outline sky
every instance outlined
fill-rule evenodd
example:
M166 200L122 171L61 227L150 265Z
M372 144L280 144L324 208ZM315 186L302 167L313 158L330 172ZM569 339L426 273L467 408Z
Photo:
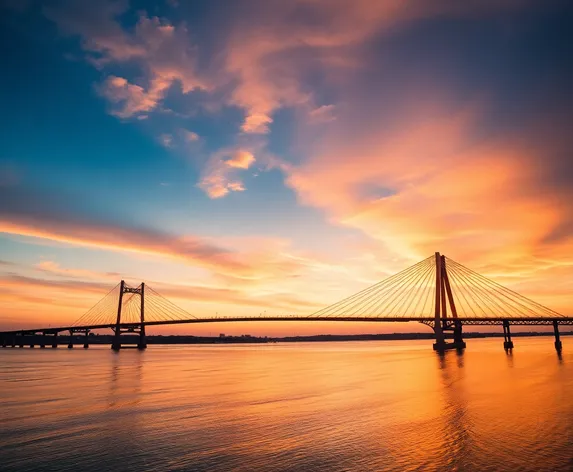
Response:
M75 321L122 279L134 287L143 281L195 316L305 315L313 313L439 251L447 256L563 314L573 317L573 38L571 2L558 0L409 0L315 0L159 1L5 0L0 3L0 36L3 47L0 105L0 328L55 326ZM412 325L277 324L171 327L169 332L288 335L296 334L413 331Z

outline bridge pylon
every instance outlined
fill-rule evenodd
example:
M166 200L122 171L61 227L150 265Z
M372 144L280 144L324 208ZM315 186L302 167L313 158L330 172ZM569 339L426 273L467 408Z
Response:
M114 335L111 347L114 351L118 351L122 348L121 339L121 335L126 333L133 334L135 333L139 335L138 339L137 348L142 350L147 348L145 329L145 318L144 314L145 308L145 284L143 283L138 287L128 287L124 280L121 280L119 294L116 322L114 328L113 326ZM127 327L122 326L122 309L124 305L124 294L138 295L140 298L140 316L139 323L135 324L131 324Z
M466 344L463 340L462 335L462 323L458 318L457 311L446 266L446 258L437 251L435 254L436 274L435 295L435 319L433 325L436 341L433 345L433 349L440 352L447 350L454 349L462 350L466 348ZM446 341L447 334L453 339L450 343ZM451 317L448 317L448 303L450 308Z

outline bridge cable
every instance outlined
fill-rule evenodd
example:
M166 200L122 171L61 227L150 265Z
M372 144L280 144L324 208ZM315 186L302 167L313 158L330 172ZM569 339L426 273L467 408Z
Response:
M511 313L507 311L505 306L488 291L488 287L483 285L479 280L475 280L471 275L466 273L465 275L465 279L473 283L473 287L482 295L480 300L488 309L491 312L489 316L492 317L494 312L499 310L500 311L507 316L512 317ZM456 271L460 269L454 264L450 264L451 271ZM482 302L485 298L488 301L485 303Z
M534 313L536 317L540 317L540 313L529 306L527 304L531 305L547 315L560 317L564 316L547 307L503 286L492 280L478 273L473 271L462 265L454 261L453 262L458 266L475 277L482 280L498 293L513 301L513 303L518 304L532 313Z
M107 299L112 292L118 288L120 284L118 284L112 288L108 293L89 309L88 311L72 324L72 326L75 326L82 321L99 305Z
M467 316L465 308L459 295L460 292L467 306L473 313L475 318L479 317L478 316L473 307L468 300L465 293L466 292L465 287L459 287L456 273L454 271L450 271L448 267L448 275L452 283L452 290L454 298L457 302L457 306L459 311L463 316Z
M390 293L388 298L381 299L374 309L380 316L390 316L390 315L394 309L393 303L401 298L405 292L409 289L410 285L417 275L417 273L413 273L411 276L406 279Z
M408 316L409 311L412 304L416 300L418 301L414 307L413 315L415 318L417 310L417 306L421 300L423 296L424 292L426 288L428 278L432 279L431 278L433 271L433 267L430 265L423 274L423 277L419 280L418 285L416 291L412 296L408 297L409 301L404 310L404 316ZM401 305L399 310L402 310L404 304ZM406 302L407 298L404 299Z
M383 316L386 309L389 306L406 290L408 286L407 284L411 282L417 274L417 270L413 273L412 273L407 277L397 286L390 292L388 299L382 297L375 306L374 313L379 313ZM418 270L425 270L422 268ZM380 317L380 315L377 316Z
M515 315L505 309L505 305L512 306L520 314L525 317L529 317L532 315L527 315L517 307L514 305L518 305L524 308L534 315L539 316L537 312L517 301L511 298L509 298L502 293L495 287L486 279L482 280L476 277L474 273L468 269L458 264L455 264L456 268L468 278L481 287L490 299L495 294L497 295L496 304L499 308L501 304L501 310L510 318L514 317ZM509 302L503 302L500 297L508 298Z
M339 311L349 304L359 300L371 293L371 292L381 288L384 284L392 283L397 278L401 278L405 273L426 262L426 260L424 260L400 272L389 277L378 283L366 288L359 292L346 298L309 315L307 316L312 317L329 316L331 315L324 315L335 308L335 313Z
M427 263L427 259L414 266L399 273L400 277L393 278L393 280L388 279L380 284L379 285L378 289L367 298L363 297L363 300L361 300L358 309L363 308L365 313L368 313L372 308L374 306L389 293L393 293L400 284L423 268L423 266ZM372 316L376 315L376 310L372 311ZM356 314L357 310L355 310L351 315Z

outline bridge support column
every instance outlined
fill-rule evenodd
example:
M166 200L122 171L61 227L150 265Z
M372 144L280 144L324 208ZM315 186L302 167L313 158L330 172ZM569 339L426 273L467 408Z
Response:
M89 330L86 330L85 335L84 346L83 344L84 349L88 349L89 347L89 337L88 339L89 334Z
M55 332L53 337L52 344L51 348L57 348L58 346L58 334L59 333Z
M510 327L509 321L504 319L503 323L504 335L504 349L507 350L513 349L514 345L511 338Z
M453 342L454 346L453 347L457 349L464 349L466 348L466 344L462 336L462 326L461 322L457 321L456 321L453 328Z
M147 348L146 336L145 331L144 305L144 292L145 286L142 282L140 289L140 328L138 346L137 346L139 350L143 350Z
M121 280L120 286L118 306L116 322L115 333L112 343L111 348L115 351L119 351L121 348L121 317L123 297L125 286L124 280Z
M40 346L41 349L45 348L46 342L46 335L44 332L41 337Z
M436 351L444 351L447 349L444 336L441 326L440 327L439 325L434 327L434 331L436 339L436 341L433 345L433 350Z
M562 343L560 339L558 320L554 320L553 323L555 338L555 344L554 342L555 347L558 352L561 352L562 348Z
M442 313L441 296L442 277L441 256L437 251L435 254L436 270L436 281L435 304L435 319L433 328L435 333L436 341L433 345L433 349L436 351L443 351L446 349L446 345L444 335L442 328L441 317Z
M456 308L446 267L446 258L437 252L435 255L436 267L436 280L435 311L434 330L436 337L436 343L433 344L433 350L441 352L452 349L461 350L466 349L466 344L463 340L462 335L462 323L458 320ZM452 342L446 342L445 332L452 332ZM448 319L448 302L451 311L452 317Z
M16 335L13 335L11 339L11 347L14 348L16 347Z
M68 349L73 349L74 347L73 340L73 336L74 334L73 330L70 330L69 332L69 336Z

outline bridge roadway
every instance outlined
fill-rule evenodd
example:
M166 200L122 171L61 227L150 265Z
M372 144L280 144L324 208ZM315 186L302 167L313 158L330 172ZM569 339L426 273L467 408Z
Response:
M39 343L41 348L48 344L57 347L57 334L68 331L71 335L79 333L85 334L84 349L89 346L88 336L91 331L103 329L111 329L122 334L137 334L141 335L139 347L144 349L147 344L145 340L145 328L152 326L210 323L247 322L363 322L419 322L433 328L436 321L436 317L379 317L359 316L336 317L264 316L256 317L217 317L153 321L104 324L98 324L79 326L52 327L33 329L24 329L0 332L0 343L2 347L28 344L34 348L33 338L27 344L24 339L27 336L32 337L41 336L43 340ZM517 325L553 325L555 338L555 347L559 353L562 348L558 325L573 325L573 317L558 317L554 318L536 317L511 318L505 317L460 317L458 318L440 318L444 326L454 323L461 325L502 325L504 330L504 349L513 349L513 343L511 339L510 324ZM465 348L465 342L458 346L459 338L445 348ZM119 349L121 344L114 345L113 349ZM74 347L71 339L68 347ZM51 343L47 338L51 334Z
M323 322L327 321L344 322L418 322L429 325L435 323L435 317L412 318L398 317L320 317L272 316L266 317L260 316L258 317L215 317L178 320L147 321L142 324L146 327L153 326L184 324L239 322L291 321L306 322ZM546 318L538 317L517 318L499 317L457 317L456 320L464 325L502 325L504 321L514 325L552 325L556 322L560 325L573 325L573 317ZM23 329L0 332L0 336L5 335L19 335L54 334L67 331L80 332L104 329L116 329L116 323L103 324L80 326L53 327L33 329ZM138 322L120 323L120 328L124 329L139 328L142 323ZM442 318L443 322L452 322L453 318Z

